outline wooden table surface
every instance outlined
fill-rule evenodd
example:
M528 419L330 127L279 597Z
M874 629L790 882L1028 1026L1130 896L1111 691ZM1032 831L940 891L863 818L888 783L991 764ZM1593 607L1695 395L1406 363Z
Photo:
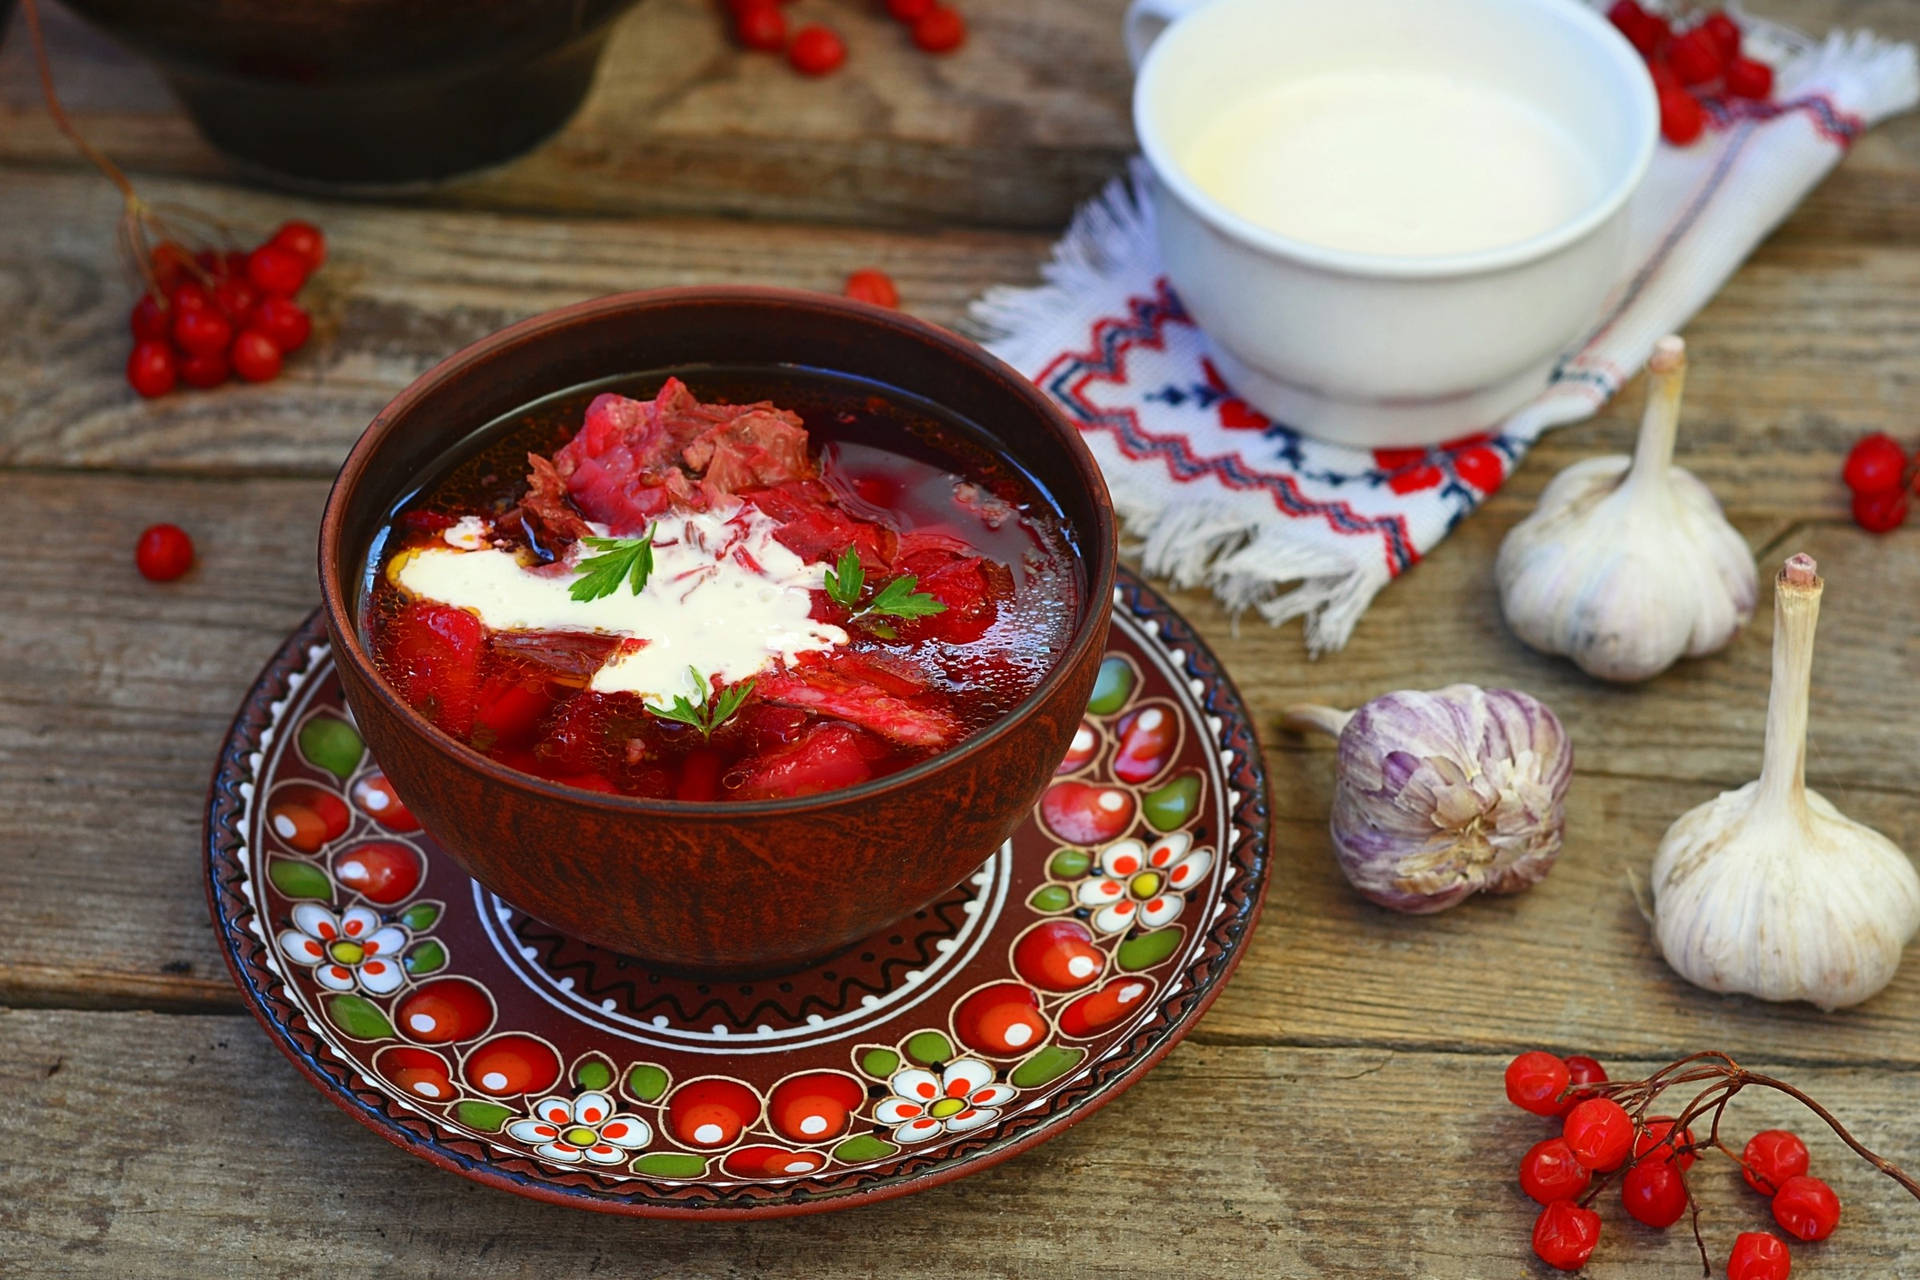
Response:
M0 54L0 586L0 1275L663 1275L705 1277L1108 1274L1479 1277L1539 1274L1513 1169L1542 1126L1504 1104L1501 1065L1526 1046L1595 1053L1620 1074L1709 1047L1802 1083L1892 1158L1920 1167L1920 958L1867 1006L1838 1015L1708 995L1675 979L1654 949L1631 887L1673 816L1757 772L1771 629L1766 612L1725 652L1636 689L1603 688L1518 646L1499 622L1489 568L1499 540L1561 466L1629 443L1640 385L1596 420L1552 434L1486 508L1378 601L1345 651L1310 664L1296 628L1232 621L1203 593L1175 596L1231 668L1257 716L1272 776L1274 881L1262 925L1234 982L1184 1045L1115 1105L1035 1151L960 1183L860 1211L749 1225L616 1220L518 1200L437 1171L354 1125L304 1083L246 1015L218 954L201 893L199 844L206 777L233 708L262 662L317 601L311 548L330 473L382 402L443 354L518 317L598 293L679 282L767 282L834 290L853 267L891 271L911 312L949 323L988 284L1031 281L1072 206L1121 167L1131 145L1117 0L967 0L972 43L945 61L916 56L865 0L802 0L844 28L856 53L842 75L815 83L726 46L707 0L647 0L619 26L604 74L580 117L544 150L497 172L409 203L321 205L234 182L143 64L53 9L52 39L73 113L155 195L193 201L260 228L301 213L326 226L335 256L315 283L316 337L276 383L140 402L121 381L130 290L111 249L116 194L76 160L41 112L17 21ZM1851 528L1834 474L1849 442L1876 427L1912 436L1920 379L1920 120L1909 116L1870 135L1695 321L1682 459L1715 489L1766 567L1796 549L1817 555L1829 584L1814 691L1810 776L1844 810L1920 850L1920 528L1876 540ZM1329 752L1278 731L1278 709L1303 697L1338 703L1460 680L1525 687L1560 711L1579 747L1565 856L1533 892L1424 919L1395 917L1356 900L1328 857ZM1920 1276L1920 1206L1775 1101L1740 1099L1740 1129L1794 1122L1847 1207L1836 1237L1796 1251L1796 1276ZM1593 1275L1697 1276L1688 1235L1633 1229L1615 1209ZM1920 7L1907 0L1758 0L1761 10L1814 30L1841 23L1920 38ZM201 561L177 586L147 585L130 564L136 531L163 518L193 531ZM1696 1180L1717 1254L1766 1213L1724 1167Z

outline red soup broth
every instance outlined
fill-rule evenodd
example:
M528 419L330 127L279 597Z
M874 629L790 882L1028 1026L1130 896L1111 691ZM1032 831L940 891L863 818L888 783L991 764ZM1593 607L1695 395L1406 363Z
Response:
M552 396L486 427L455 449L396 507L369 554L362 627L376 665L406 700L444 731L516 770L589 790L682 801L768 800L841 789L895 773L960 744L1021 704L1054 665L1077 618L1084 589L1070 529L1036 481L986 445L976 429L920 400L870 383L809 371L704 368L615 379ZM839 628L847 642L768 661L734 711L710 733L656 714L665 698L594 690L594 676L634 635L583 630L493 630L472 610L410 593L388 573L402 555L445 545L454 525L483 517L487 547L511 551L522 567L578 582L588 521L621 538L670 528L691 509L746 518L748 507L774 521L773 539L810 565L835 566L850 547L861 563L864 595L851 607L814 584L808 620ZM942 610L910 618L857 613L891 582L911 576L913 594L933 597ZM718 706L748 683L712 678L707 695Z

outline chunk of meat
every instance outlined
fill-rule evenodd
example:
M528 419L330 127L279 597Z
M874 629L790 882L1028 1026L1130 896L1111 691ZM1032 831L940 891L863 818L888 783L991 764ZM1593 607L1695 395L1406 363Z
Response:
M407 703L447 733L463 739L473 730L480 686L480 667L485 641L485 627L474 613L445 605L423 602L410 605L384 625L388 632L380 649L384 673Z
M850 724L819 723L798 740L742 762L745 777L732 794L739 799L767 799L803 796L845 788L869 780L873 775L868 751L862 745L864 735Z
M736 495L743 490L813 478L814 468L807 454L808 438L800 419L794 414L764 405L754 405L715 425L686 445L682 457L689 468L703 475L703 486L710 495Z
M833 493L818 480L797 480L770 487L745 491L740 496L776 522L775 538L805 560L834 564L848 547L852 547L870 573L882 572L893 561L900 538L893 530L878 524L857 520L836 503Z
M595 673L612 655L621 642L619 637L595 633L556 631L494 632L488 641L494 655L515 665L533 669L540 675L558 683L574 687L584 687Z
M511 526L516 515L529 522L528 533L530 543L544 554L557 554L560 546L590 535L593 531L568 496L567 482L552 461L540 455L529 453L528 491L521 499L517 512L510 513L499 523Z
M918 705L879 685L864 672L823 664L779 671L759 677L756 690L761 699L774 704L798 707L851 723L901 745L920 748L939 749L954 741L960 731L957 722L943 710Z

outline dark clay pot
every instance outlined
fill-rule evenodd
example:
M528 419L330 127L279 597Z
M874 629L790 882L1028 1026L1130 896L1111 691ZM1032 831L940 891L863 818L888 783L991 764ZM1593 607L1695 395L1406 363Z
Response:
M155 61L208 141L261 175L318 188L377 191L434 181L505 161L533 147L567 122L589 89L610 23L635 0L66 0L71 8Z
M322 525L319 564L326 618L347 700L372 752L407 806L480 883L510 903L581 939L684 971L767 974L824 957L919 909L967 876L1021 822L1064 756L1084 710L1105 644L1115 572L1115 533L1107 488L1077 432L1032 384L964 338L897 313L825 295L766 289L706 288L620 294L535 317L476 343L422 376L377 416L350 454L330 494ZM361 642L357 621L362 565L385 515L432 461L477 427L551 393L617 373L717 361L731 365L794 364L867 378L917 394L976 424L1055 498L1078 540L1085 585L1082 609L1057 665L1016 712L950 751L901 773L846 790L793 800L707 804L645 800L586 792L519 773L438 732L377 674Z

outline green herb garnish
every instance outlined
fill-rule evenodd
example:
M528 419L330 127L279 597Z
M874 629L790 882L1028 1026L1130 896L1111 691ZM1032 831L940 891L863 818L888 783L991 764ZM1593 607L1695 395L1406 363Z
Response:
M683 695L675 695L673 705L667 708L657 707L650 703L645 704L647 711L658 718L685 724L697 729L704 739L709 739L714 731L733 716L753 690L756 683L753 679L722 689L717 696L709 697L710 683L696 668L688 667L699 693L698 701L692 701Z
M887 583L862 608L860 603L865 584L864 571L856 551L850 547L841 554L836 568L825 571L824 586L831 600L855 612L848 622L856 622L869 615L907 619L929 616L944 612L947 607L932 594L917 591L918 578L914 575L904 575ZM894 638L896 634L891 627L879 623L871 629L884 638Z
M657 529L657 523L641 538L586 537L583 544L601 553L582 560L574 569L579 578L571 586L570 595L573 600L583 602L594 600L614 593L623 581L629 581L634 596L642 592L653 569L653 538Z

